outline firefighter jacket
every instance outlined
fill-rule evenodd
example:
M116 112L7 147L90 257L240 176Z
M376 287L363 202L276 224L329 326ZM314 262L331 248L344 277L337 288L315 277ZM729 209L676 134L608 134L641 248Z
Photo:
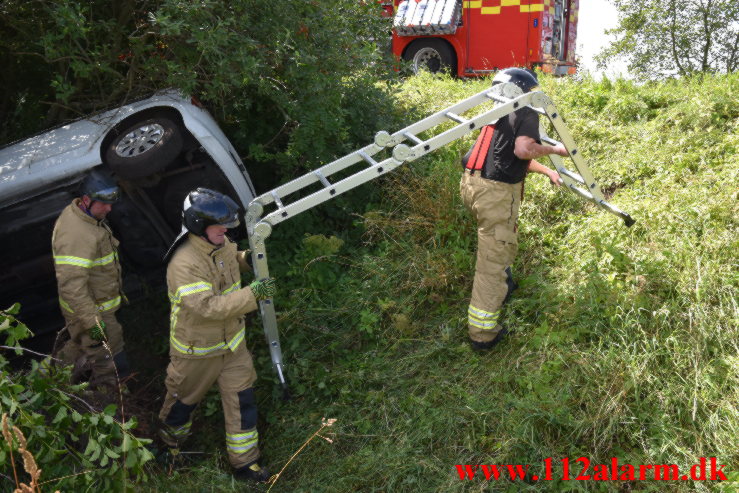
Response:
M76 199L63 210L56 222L52 237L52 248L58 287L59 301L72 336L94 326L103 315L112 314L120 307L122 295L121 269L118 254L119 243L104 220L100 221L90 216L79 208L80 199Z
M245 329L244 315L257 309L257 300L249 287L241 288L240 268L246 271L245 252L238 252L235 244L227 239L223 246L216 247L201 237L189 234L187 239L175 252L168 266L167 273L168 292L171 305L170 322L170 355L187 358L200 358L217 356L244 347Z

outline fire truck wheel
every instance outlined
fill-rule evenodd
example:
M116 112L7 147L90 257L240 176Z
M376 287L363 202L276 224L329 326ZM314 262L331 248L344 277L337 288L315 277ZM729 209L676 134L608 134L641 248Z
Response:
M444 70L448 70L454 75L457 71L457 64L455 52L451 46L444 40L433 38L427 39L418 39L412 42L406 49L403 56L404 59L411 62L412 69L414 73L418 73L422 68L434 73Z

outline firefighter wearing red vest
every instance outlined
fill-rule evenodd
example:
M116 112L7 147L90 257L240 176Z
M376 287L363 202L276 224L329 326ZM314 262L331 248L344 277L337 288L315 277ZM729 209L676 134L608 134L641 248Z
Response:
M249 269L245 256L225 234L228 229L238 226L238 206L232 199L218 192L199 187L187 196L183 212L183 231L168 252L167 286L171 304L170 325L170 361L165 382L167 392L159 417L161 421L160 436L169 448L169 460L177 460L180 445L190 434L192 412L213 385L217 382L224 412L227 453L237 479L266 481L270 475L257 461L260 456L258 445L257 412L253 387L256 377L251 355L245 344L245 314L257 309L257 301L273 296L275 291L274 279L255 281L245 288L241 286L241 272Z
M552 154L567 156L569 152L562 146L541 145L539 130L539 114L529 107L523 107L498 120L495 124L483 128L475 144L462 161L464 170L460 184L460 191L463 202L476 218L478 231L477 255L472 293L468 311L468 327L470 342L474 349L483 350L490 349L501 340L507 331L500 323L501 307L515 287L510 269L518 250L517 222L525 175L530 171L546 175L554 185L559 185L559 173L537 162L536 158ZM493 86L502 83L514 83L524 94L533 90L539 85L535 73L519 68L509 68L499 72L493 79Z
M59 301L70 337L58 355L66 364L75 365L76 372L91 369L90 383L94 387L115 388L117 381L129 375L129 367L124 349L122 329L115 316L123 298L122 290L121 271L118 254L118 243L105 219L119 197L119 188L110 174L100 170L92 170L81 183L81 197L75 199L61 213L55 224L52 237L52 249L58 287Z

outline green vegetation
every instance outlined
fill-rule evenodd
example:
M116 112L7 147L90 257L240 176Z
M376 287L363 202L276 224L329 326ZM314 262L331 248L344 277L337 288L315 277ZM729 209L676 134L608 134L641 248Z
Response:
M276 302L293 401L283 403L257 319L247 333L259 375L260 434L267 464L276 473L329 417L338 421L316 438L293 460L271 490L281 492L408 491L642 491L735 490L739 479L739 277L737 228L739 189L739 73L639 85L625 81L543 78L543 89L556 103L609 200L638 220L632 228L536 175L529 178L520 218L520 253L513 270L520 287L507 306L504 319L512 333L490 353L474 353L466 342L466 307L472 280L476 239L473 222L458 197L459 159L473 141L473 135L387 176L378 184L370 185L277 227L268 244L272 271L280 284ZM527 482L460 480L454 464L531 464L530 474L543 475L545 457L554 458L554 478L559 477L560 458L585 456L598 465L618 456L619 464L677 464L685 472L702 457L716 457L733 482L575 481ZM141 491L243 491L244 486L232 481L223 448L223 420L216 395L210 395L196 413L190 450L202 452L191 466L168 475L158 465L147 464L149 478L129 472ZM136 306L123 311L132 349L133 364L151 372L155 395L161 395L166 359L166 310L163 293L155 297L150 318ZM410 122L486 88L489 80L466 81L422 75L405 80L395 95L395 118ZM250 491L267 491L267 486L251 486ZM153 396L151 414L159 411ZM572 478L581 471L575 463Z
M739 14L739 4L734 0L712 0L708 1L680 0L663 1L659 0L611 0L618 13L618 24L607 33L616 35L615 40L598 55L599 62L606 63L614 57L620 57L628 61L629 72L641 78L659 79L675 75L688 76L700 73L733 72L739 70L739 23L735 22Z
M732 490L737 484L637 481L628 484L596 481L513 482L460 481L454 464L531 464L531 474L543 474L543 459L553 457L557 477L559 458L587 456L594 465L618 457L620 464L677 464L685 472L701 457L717 457L736 482L739 464L739 343L737 202L739 186L739 112L734 95L739 93L739 76L733 74L638 85L628 81L544 79L543 87L558 106L602 187L616 204L631 213L638 223L628 230L620 221L534 175L528 179L520 222L521 252L513 270L521 286L506 309L505 322L513 333L489 354L473 353L466 342L466 306L471 285L476 240L473 222L458 199L459 159L473 139L452 145L387 177L367 207L337 211L335 203L325 204L315 213L329 217L323 225L312 214L279 226L269 244L272 268L279 281L277 304L284 351L295 399L282 403L258 326L248 334L260 375L258 391L263 420L260 431L268 464L277 472L327 416L338 420L326 434L334 443L315 438L284 472L272 491L468 491L637 490L641 491ZM178 491L238 491L225 471L221 441L222 419L218 413L195 420L204 439L193 441L193 448L214 455L175 477L156 476L148 486L167 492L176 481ZM410 122L481 90L490 83L421 76L408 79L396 96L396 108ZM339 212L354 224L336 231Z
M122 413L116 414L117 406L113 403L99 413L90 407L92 393L87 390L87 384L69 385L71 368L57 366L46 360L41 364L34 360L29 370L12 372L4 350L0 355L0 412L2 414L3 438L0 442L0 464L2 491L9 491L20 482L30 486L29 492L61 489L65 491L116 491L127 481L145 481L149 476L143 465L153 457L145 447L149 440L139 439L134 435L137 424L136 419L122 419ZM17 304L8 310L0 312L0 339L19 356L22 352L20 343L32 335L26 326L13 318L19 308Z
M0 145L26 137L46 128L151 95L154 91L174 87L205 102L247 162L280 162L280 170L290 173L310 159L328 159L345 151L374 128L385 125L383 108L389 108L387 91L375 82L392 75L390 58L373 41L386 38L389 24L375 3L352 0L204 0L200 1L162 0L4 0L0 6L0 28L3 33L0 62L9 69L0 73ZM267 175L274 165L255 166L256 170Z

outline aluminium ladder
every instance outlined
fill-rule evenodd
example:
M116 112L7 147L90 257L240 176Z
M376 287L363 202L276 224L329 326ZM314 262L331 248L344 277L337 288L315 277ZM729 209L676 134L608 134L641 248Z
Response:
M539 90L525 94L511 82L496 85L392 134L382 130L375 135L374 142L366 146L257 197L249 205L245 216L255 277L259 280L270 276L265 243L274 226L320 204L389 172L407 162L413 161L525 106L529 107L548 118L569 154L578 172L568 171L559 155L547 156L560 175L565 188L624 220L627 227L635 223L630 215L607 202L551 99ZM288 396L273 300L269 298L259 302L265 336L269 345L272 362L286 396ZM448 122L457 123L452 127L425 140L418 137L421 133ZM355 165L363 165L363 169L334 182L328 178ZM486 110L470 118L459 116L468 111L491 101L495 103L492 109ZM318 184L321 189L290 202L285 199L290 195ZM551 145L561 144L547 135L540 125L541 141ZM373 158L378 152L392 148L391 156L379 161ZM265 214L265 206L274 206L274 210Z

